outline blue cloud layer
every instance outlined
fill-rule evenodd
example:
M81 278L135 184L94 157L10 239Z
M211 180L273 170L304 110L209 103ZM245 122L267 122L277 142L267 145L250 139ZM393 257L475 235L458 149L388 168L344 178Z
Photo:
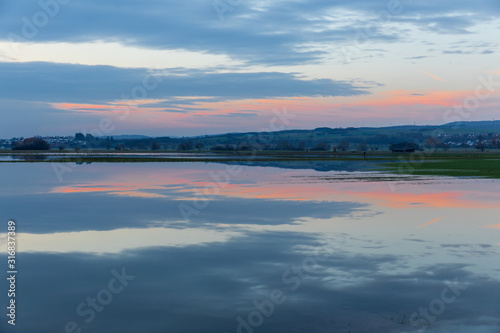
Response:
M136 87L144 87L144 79L149 78L147 82L147 98L159 99L183 96L210 96L217 100L228 99L261 98L303 96L350 96L368 93L366 89L348 82L325 79L303 80L297 74L273 72L249 73L212 73L199 70L169 69L157 85L147 69L129 69L106 66L94 66L33 62L31 63L0 63L0 87L0 99L15 99L28 101L89 103L95 102L99 103L123 99L124 95L143 97L139 92L134 93Z
M140 1L126 0L120 1L74 0L65 5L61 5L56 14L48 20L48 24L39 26L37 33L27 39L44 42L53 41L79 42L84 41L118 41L126 44L158 49L182 49L228 55L251 63L292 65L319 61L327 54L324 50L305 47L308 43L335 45L353 41L357 33L370 26L370 40L375 41L405 41L405 31L396 29L389 32L381 29L381 13L391 7L396 8L390 16L382 21L402 22L411 24L421 30L442 34L469 34L476 24L496 19L492 13L500 11L499 1L485 0L472 2L464 1L398 1L378 2L370 0L344 1L318 1L293 0L265 2L254 0L240 1L238 5L225 12L221 21L212 1L200 0L184 1ZM0 38L8 41L7 33L13 33L22 36L23 16L33 23L33 15L42 10L37 0L29 0L19 4L4 4L1 15ZM347 20L343 15L347 11L356 14ZM229 4L225 0L219 2Z

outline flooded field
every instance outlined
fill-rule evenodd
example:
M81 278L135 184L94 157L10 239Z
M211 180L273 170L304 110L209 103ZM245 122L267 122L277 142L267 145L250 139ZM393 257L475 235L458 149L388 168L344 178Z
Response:
M0 321L0 332L63 332L70 326L70 331L95 332L401 332L498 332L500 284L499 274L500 184L496 179L461 178L386 174L372 171L370 166L342 161L318 166L296 161L292 162L232 163L95 163L89 164L29 163L0 163L0 217L4 222L0 245L6 247L7 220L15 220L18 233L18 327ZM5 279L0 287L9 290Z

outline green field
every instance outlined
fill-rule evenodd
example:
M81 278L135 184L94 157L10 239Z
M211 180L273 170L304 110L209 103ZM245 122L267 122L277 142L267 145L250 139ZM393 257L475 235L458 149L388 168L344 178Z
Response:
M444 176L465 177L500 178L500 158L479 158L453 158L429 160L413 163L409 162L385 163L382 165L386 167L388 171L395 172L399 174L430 175Z

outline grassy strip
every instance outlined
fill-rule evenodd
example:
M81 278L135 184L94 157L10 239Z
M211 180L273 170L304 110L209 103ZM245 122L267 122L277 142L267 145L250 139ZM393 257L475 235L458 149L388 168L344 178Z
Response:
M498 157L494 158L480 158L476 157L472 158L444 159L437 159L429 161L410 163L405 160L398 163L385 163L381 165L389 171L401 174L428 175L462 177L500 178L500 160Z

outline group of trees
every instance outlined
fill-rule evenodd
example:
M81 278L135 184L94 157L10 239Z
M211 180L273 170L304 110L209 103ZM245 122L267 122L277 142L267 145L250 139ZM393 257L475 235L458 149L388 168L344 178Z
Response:
M395 143L391 144L389 148L392 152L415 152L415 151L420 149L420 148L417 144L413 142L403 141L404 142Z
M33 138L28 138L17 142L13 144L12 150L48 150L50 149L50 145L48 142L41 138L37 137L31 137Z
M82 143L84 147L97 148L104 148L109 149L114 148L119 150L121 149L120 144L115 144L113 137L94 137L92 134L88 133L85 135L82 133L75 133L75 148L80 146Z

